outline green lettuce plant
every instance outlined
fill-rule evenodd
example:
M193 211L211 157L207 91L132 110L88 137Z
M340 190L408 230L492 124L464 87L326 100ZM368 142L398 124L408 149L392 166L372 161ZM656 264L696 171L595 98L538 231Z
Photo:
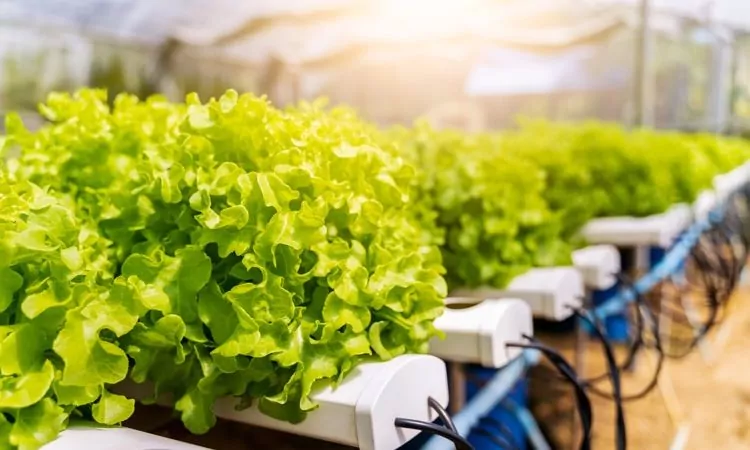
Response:
M108 385L122 381L128 373L128 361L125 351L117 344L120 338L133 331L138 319L137 313L147 310L148 302L139 287L123 279L113 288L112 277L115 269L108 256L108 242L87 222L78 219L74 204L68 196L57 196L38 186L0 173L0 324L0 448L36 449L56 436L63 428L70 414L87 414L104 425L123 421L134 409L133 401L109 392Z
M404 156L420 168L418 183L419 195L416 207L426 223L434 223L433 232L434 242L440 245L450 287L474 287L484 285L503 287L513 278L535 266L546 266L570 262L570 248L568 243L560 239L560 220L558 214L551 210L545 198L545 174L539 167L527 158L511 152L501 151L499 135L487 133L471 134L448 130L438 131L423 121L410 128L399 128L388 131L381 139L393 143Z
M500 151L511 152L531 160L545 172L546 187L543 194L551 209L562 214L564 240L571 240L588 221L595 217L628 216L641 217L664 212L675 203L692 203L701 191L711 187L714 176L727 172L750 158L750 145L742 140L722 136L641 129L627 131L619 125L593 121L581 123L554 123L537 120L524 120L517 129L500 133Z
M5 148L18 147L21 155L9 162L8 175L70 200L70 214L101 238L98 266L80 261L102 293L61 309L65 321L49 352L57 370L53 383L73 387L62 396L54 392L45 398L51 409L70 407L103 423L121 422L132 412L132 402L108 392L108 387L126 378L153 386L153 397L168 393L187 427L196 434L207 431L216 421L211 407L218 397L235 396L258 403L263 413L296 423L316 406L309 395L319 383L337 383L363 359L385 360L407 352L422 352L436 331L431 322L441 314L446 288L438 249L424 242L423 232L409 208L416 169L393 152L378 148L369 127L344 109L325 112L319 104L309 104L284 111L273 108L265 99L229 92L204 104L191 95L185 104L174 104L156 96L142 103L133 96L119 95L110 109L103 91L83 90L73 95L53 94L39 109L51 124L32 134L12 115L8 121ZM18 271L17 283L34 283L34 279ZM78 231L68 223L64 232ZM17 327L15 316L7 322ZM14 297L23 306L29 301Z
M642 129L629 131L619 125L592 121L580 123L554 123L542 120L522 120L516 129L493 132L469 133L452 130L435 130L422 121L409 128L401 127L382 133L381 140L397 149L419 169L417 187L419 196L413 208L427 225L423 228L431 232L433 240L441 249L451 287L472 287L487 285L502 288L515 276L535 266L569 264L571 249L584 244L578 233L591 220L598 217L623 216L640 217L664 212L673 204L694 201L700 191L710 187L715 176L728 171L750 158L750 144L740 139L701 134L691 134Z

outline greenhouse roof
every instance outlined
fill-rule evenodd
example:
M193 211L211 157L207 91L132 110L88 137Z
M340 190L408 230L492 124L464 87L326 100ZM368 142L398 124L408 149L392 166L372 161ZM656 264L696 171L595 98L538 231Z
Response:
M0 0L0 24L31 26L42 28L52 28L59 27L69 30L75 30L90 34L127 40L137 43L158 44L169 38L185 7L191 4L204 4L202 0L14 0Z
M318 61L358 47L460 39L478 39L501 45L560 47L596 38L618 27L637 23L637 7L640 0L362 0L258 0L242 2L227 0L0 0L0 22L45 27L60 27L140 43L161 44L171 37L188 46L210 48L231 59L249 63L264 62L271 56L301 64ZM662 27L665 16L676 16L702 21L708 20L750 32L750 0L650 0L655 16L653 24Z
M378 46L397 46L461 40L486 42L496 45L555 48L595 39L624 25L619 15L601 10L586 14L571 6L575 1L528 1L509 4L486 0L446 1L410 0L408 4L397 0L362 1L344 0L321 2L328 7L329 15L308 20L278 20L271 24L255 27L238 25L246 14L242 13L231 19L233 37L221 32L223 24L206 19L199 25L181 24L178 36L185 44L208 48L210 52L240 63L260 64L273 57L294 64L312 64L342 55L354 49ZM307 0L309 13L315 1ZM241 35L235 32L240 29L249 30ZM257 19L261 13L256 13L250 20ZM341 8L336 10L333 4L338 4Z
M649 0L652 13L659 15L675 15L707 23L729 27L741 31L750 31L750 1L746 0ZM632 10L636 10L640 4L641 0L585 0L591 5L610 7L614 5L626 6Z
M212 0L209 9L204 1L196 0L185 11L175 28L173 33L176 38L184 43L196 45L206 45L215 44L244 32L252 31L252 26L269 19L280 18L290 19L297 18L302 18L312 15L341 12L366 4L369 0L304 0L260 1Z

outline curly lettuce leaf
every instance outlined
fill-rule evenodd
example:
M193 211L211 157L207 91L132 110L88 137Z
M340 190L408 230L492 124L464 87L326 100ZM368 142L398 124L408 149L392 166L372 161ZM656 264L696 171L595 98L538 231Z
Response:
M431 322L441 313L446 289L439 251L425 239L422 226L411 209L416 169L393 150L379 147L371 127L346 109L324 110L321 104L305 104L282 111L272 107L265 99L230 92L204 103L191 94L182 105L157 97L142 102L128 95L118 96L111 108L103 91L83 90L73 94L54 94L40 110L52 124L32 133L15 122L4 144L20 147L20 156L9 164L12 176L68 195L75 218L83 218L108 243L102 264L110 263L94 292L75 291L43 282L23 307L32 317L55 317L60 332L51 339L61 367L51 389L66 406L93 402L94 419L104 423L116 423L131 411L127 402L108 393L107 386L126 377L153 386L153 397L169 392L188 429L204 433L215 421L211 406L218 397L235 396L258 401L264 411L284 420L300 420L316 406L310 397L315 385L337 382L365 357L386 359L405 352L422 351L436 331ZM87 270L93 258L82 249L70 250L66 244L61 259L68 271ZM52 251L46 240L31 231L23 240L38 251ZM14 273L0 272L11 281L0 295L0 303L17 290ZM390 324L372 343L369 331L375 322ZM380 351L383 341L390 351Z

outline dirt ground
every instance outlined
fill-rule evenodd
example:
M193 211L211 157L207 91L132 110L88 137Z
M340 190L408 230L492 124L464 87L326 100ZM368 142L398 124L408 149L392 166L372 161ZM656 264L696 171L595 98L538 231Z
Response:
M750 289L745 288L733 299L731 311L723 325L711 336L703 352L695 352L683 361L669 363L667 374L672 380L676 397L684 411L685 423L689 428L685 449L712 449L737 450L750 448L750 341ZM634 422L632 433L634 437L632 449L643 449L670 448L665 445L649 446L643 437L649 434L667 437L675 427L663 417L660 421L652 423ZM630 415L638 417L640 410L635 408Z
M645 398L627 405L625 410L629 449L640 450L688 449L692 450L715 449L731 450L750 449L750 311L750 288L745 287L733 298L730 311L723 323L708 339L705 345L682 360L667 361L660 379L659 388ZM578 428L572 421L572 399L566 388L548 382L548 378L536 376L532 385L532 397L535 404L534 410L559 449L577 449L578 437L573 435ZM593 448L597 450L614 450L615 411L612 402L592 396L594 413ZM652 359L645 355L638 360L634 371L623 375L623 389L626 393L637 391L650 379L654 367ZM585 354L586 375L603 373L600 345L590 341ZM558 336L544 335L543 340L566 349L569 356L574 343L567 337Z

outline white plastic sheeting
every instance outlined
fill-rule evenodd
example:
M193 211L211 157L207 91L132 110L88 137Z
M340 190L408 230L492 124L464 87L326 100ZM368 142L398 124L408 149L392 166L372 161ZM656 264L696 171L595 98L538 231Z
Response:
M489 0L466 0L461 2L450 0L376 0L354 2L328 0L321 3L331 7L338 2L341 7L340 14L313 20L278 20L273 24L255 29L246 25L248 32L229 39L220 33L224 23L233 23L233 30L244 15L240 10L235 18L192 27L182 24L178 37L186 44L195 44L191 50L200 52L202 47L208 53L236 63L261 64L272 58L299 65L310 64L364 47L417 45L460 40L484 41L497 44L548 47L561 47L609 32L623 25L618 15L600 10L590 14L575 0L500 2ZM207 36L214 36L213 45L205 45L212 40Z
M18 99L28 97L27 105L32 105L51 89L69 89L94 82L98 76L119 78L117 85L129 91L138 90L139 79L152 77L161 46L173 37L179 45L168 59L167 77L162 76L160 88L176 99L186 92L196 90L213 94L230 86L243 90L271 93L274 98L296 97L307 92L326 93L327 86L341 85L339 77L362 78L352 70L341 70L346 63L365 73L375 68L384 73L371 76L383 78L398 65L406 65L429 53L441 66L417 76L432 80L448 85L439 75L449 71L446 65L470 67L468 61L487 47L558 50L577 44L606 40L612 33L638 24L638 0L165 0L0 0L0 109L15 108ZM707 18L740 24L750 20L750 0L714 0L711 8L707 0L651 0L655 18L650 22L662 32L674 31L677 37L683 32L682 17L700 21ZM287 94L273 94L273 85L296 86ZM342 99L356 104L364 94L354 90ZM557 71L553 82L556 86L571 75ZM451 67L451 80L462 75ZM376 58L387 62L369 64ZM383 109L401 109L386 104Z
M712 9L712 16L714 20L731 28L745 33L750 32L750 1L746 0L727 0L723 1L718 1Z
M651 12L655 14L663 14L676 15L697 20L704 18L706 14L705 6L708 0L648 0ZM584 0L585 3L602 7L609 7L618 6L625 7L637 13L640 4L642 0Z
M174 37L185 43L196 45L209 45L232 36L260 21L271 19L304 17L313 14L336 12L366 4L369 0L254 0L248 1L226 0L192 0L190 5L183 12L173 31Z
M692 19L699 22L711 23L717 26L725 26L743 32L750 32L750 1L746 0L649 0L651 12L656 15L675 15ZM637 11L639 5L642 0L582 0L587 4L606 7L621 6Z
M81 32L132 41L138 43L158 44L168 38L172 33L177 22L182 16L186 7L198 4L209 5L203 0L26 0L0 0L0 24L13 24L37 27L58 27Z

